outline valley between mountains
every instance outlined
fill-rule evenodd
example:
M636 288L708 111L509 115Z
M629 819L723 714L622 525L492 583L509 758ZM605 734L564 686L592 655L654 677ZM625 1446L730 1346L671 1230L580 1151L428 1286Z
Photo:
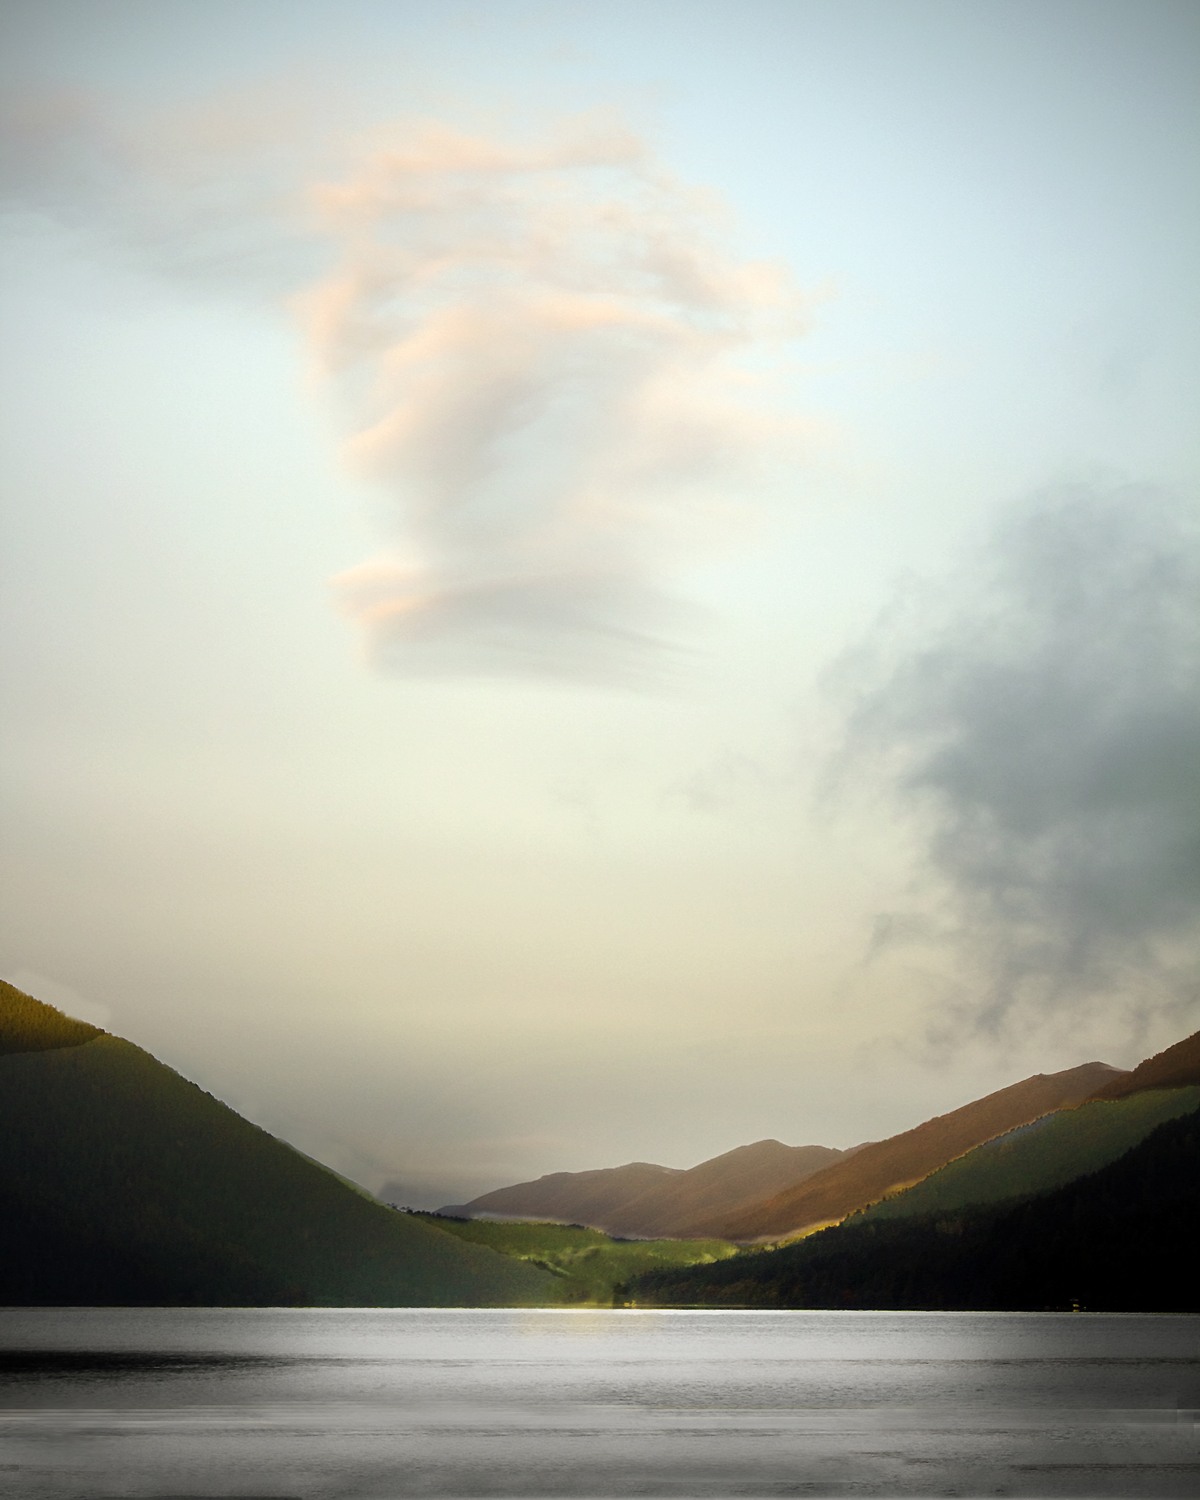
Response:
M741 1146L685 1171L643 1162L594 1171L556 1173L426 1215L390 1206L250 1123L137 1047L0 983L0 1302L7 1304L417 1306L656 1305L884 1308L1072 1308L1200 1312L1193 1253L1200 1224L1200 1032L1126 1072L1097 1061L1031 1077L889 1138L844 1150L768 1140Z

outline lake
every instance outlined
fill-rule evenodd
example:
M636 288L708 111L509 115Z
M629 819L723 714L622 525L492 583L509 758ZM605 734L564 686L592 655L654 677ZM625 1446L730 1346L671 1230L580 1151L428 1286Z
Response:
M1134 1315L584 1310L0 1309L0 1492L15 1497L265 1497L552 1496L1194 1496L1200 1493L1200 1317Z

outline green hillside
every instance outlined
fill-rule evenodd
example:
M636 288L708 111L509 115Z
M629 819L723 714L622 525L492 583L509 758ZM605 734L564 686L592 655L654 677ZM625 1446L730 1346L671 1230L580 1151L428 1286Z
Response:
M100 1028L68 1017L53 1007L37 1000L0 979L0 1057L17 1053L38 1052L79 1045L103 1034Z
M1085 1308L1096 1311L1200 1312L1200 1278L1196 1274L1196 1247L1200 1233L1200 1113L1193 1112L1160 1125L1117 1161L1062 1188L1017 1204L974 1207L961 1212L869 1221L859 1217L777 1249L744 1253L718 1264L651 1273L635 1280L630 1293L638 1306L725 1306L921 1310L1027 1310Z
M384 1206L251 1123L132 1044L89 1028L91 1040L0 1055L0 1304L79 1304L535 1305L544 1303L556 1280L539 1268L453 1238ZM0 1011L17 1032L32 1013L34 1034L54 1035L58 1023L0 995Z
M558 1277L553 1300L566 1305L619 1303L631 1278L652 1270L718 1261L737 1253L737 1247L722 1240L667 1240L645 1241L613 1239L599 1230L546 1222L518 1222L480 1219L468 1220L435 1215L413 1215L456 1237L550 1269Z
M1115 1161L1163 1122L1195 1110L1200 1103L1200 1087L1137 1093L1119 1101L1091 1103L1058 1112L984 1144L938 1170L916 1185L862 1210L854 1220L894 1219L961 1209L972 1204L994 1203L1047 1192Z

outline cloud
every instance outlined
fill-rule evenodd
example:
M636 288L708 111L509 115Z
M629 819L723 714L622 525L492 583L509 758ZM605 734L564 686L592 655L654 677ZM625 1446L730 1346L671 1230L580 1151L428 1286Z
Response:
M893 609L867 647L841 665L838 678L848 698L847 746L840 770L872 764L900 804L916 815L930 869L947 900L939 919L900 913L884 922L893 935L942 926L968 964L969 985L951 1009L950 1024L992 1030L1034 1015L1116 1003L1134 1018L1194 1004L1200 992L1200 527L1194 508L1153 487L1075 485L1055 489L1006 514L987 546L953 581Z
M94 92L66 87L10 92L0 104L0 204L65 225L96 253L111 253L177 285L258 305L277 303L319 272L321 250L306 219L304 191L332 146L331 126L314 100L290 84L258 84L150 112L122 105Z
M429 568L406 569L380 560L345 572L334 581L342 608L365 630L375 666L407 675L537 675L652 687L665 683L688 653L672 637L685 634L692 610L637 580L617 574L562 573L543 576L518 574L473 583L434 575Z
M772 351L802 328L802 302L781 265L740 260L725 247L720 211L706 196L669 180L637 137L609 117L594 116L562 124L550 140L524 146L426 121L407 125L373 147L350 174L310 192L315 225L338 246L338 265L297 301L320 371L338 380L356 420L347 460L389 495L392 548L334 581L340 605L362 630L372 662L394 673L502 672L637 684L669 674L687 632L669 578L699 553L745 528L760 487L785 455L794 456L805 426L769 406L763 369Z
M331 383L352 430L344 454L354 473L386 494L381 554L333 581L337 606L359 626L370 662L391 674L505 673L644 686L667 680L683 661L699 612L674 598L676 574L751 529L764 487L803 452L813 428L771 400L781 348L804 328L805 305L782 264L738 257L719 201L669 178L637 135L605 112L561 121L540 140L524 142L415 119L354 136L321 102L283 84L242 90L143 116L69 89L8 100L1 125L0 191L187 288L290 308L304 327L314 368Z

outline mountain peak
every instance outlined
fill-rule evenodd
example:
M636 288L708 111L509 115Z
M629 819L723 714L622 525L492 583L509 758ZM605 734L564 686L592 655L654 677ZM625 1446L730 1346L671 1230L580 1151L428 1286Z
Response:
M1132 1071L1112 1070L1118 1075L1104 1082L1090 1097L1096 1100L1116 1100L1144 1090L1183 1087L1200 1084L1200 1032L1196 1032L1138 1064Z

